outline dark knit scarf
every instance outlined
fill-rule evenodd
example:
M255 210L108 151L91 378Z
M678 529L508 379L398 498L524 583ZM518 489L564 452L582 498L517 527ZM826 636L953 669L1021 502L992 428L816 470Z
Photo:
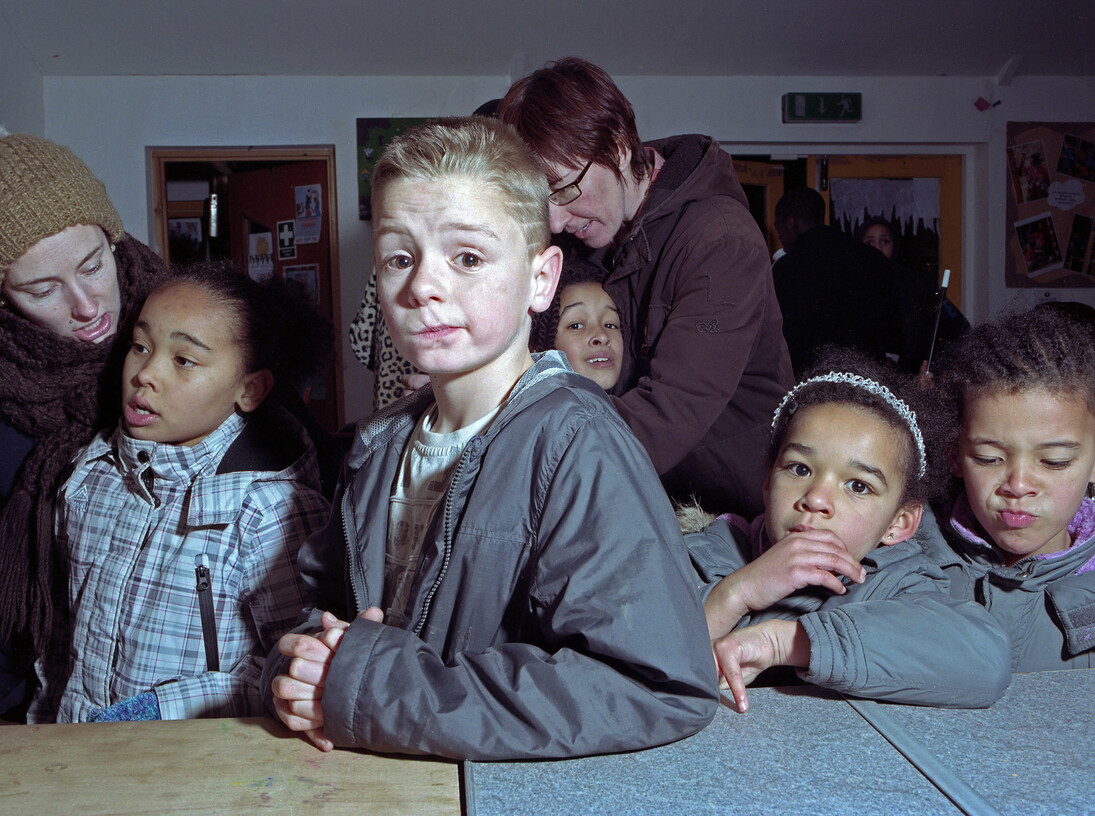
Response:
M52 625L52 586L64 586L65 563L53 557L53 499L67 475L73 457L100 429L116 425L120 413L121 365L128 347L131 324L154 280L166 268L162 260L145 245L127 235L116 246L115 256L123 309L119 329L112 341L96 344L63 337L46 328L35 325L9 307L0 309L0 413L11 426L37 442L18 473L10 497L0 513L0 638L30 638L39 656L47 643Z

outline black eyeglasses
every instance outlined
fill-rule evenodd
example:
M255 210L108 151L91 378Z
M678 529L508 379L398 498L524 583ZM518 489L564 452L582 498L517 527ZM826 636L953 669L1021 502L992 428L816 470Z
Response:
M550 192L548 196L549 202L558 206L563 206L570 203L578 198L582 193L579 185L582 180L594 162L590 160L574 181L557 190Z

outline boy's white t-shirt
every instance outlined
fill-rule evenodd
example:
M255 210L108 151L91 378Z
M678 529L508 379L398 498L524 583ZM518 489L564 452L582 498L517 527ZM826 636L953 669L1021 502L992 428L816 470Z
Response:
M389 505L389 519L385 565L384 600L385 624L399 626L405 614L411 586L424 541L424 535L448 486L455 465L469 440L486 429L502 406L469 425L449 433L434 433L431 429L437 418L436 403L420 419L403 453Z

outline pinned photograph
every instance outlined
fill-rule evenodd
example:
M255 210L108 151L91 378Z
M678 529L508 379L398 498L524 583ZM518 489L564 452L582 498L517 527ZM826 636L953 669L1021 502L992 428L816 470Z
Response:
M1040 139L1007 148L1011 175L1013 192L1018 203L1022 203L1047 198L1050 187L1050 179L1044 144Z
M286 280L294 283L301 288L310 303L314 306L319 306L319 264L301 264L299 265L288 265L283 268Z
M1061 249L1051 215L1047 212L1015 223L1014 227L1028 275L1033 275L1060 269L1063 265Z
M1087 216L1077 214L1073 218L1064 258L1063 267L1071 272L1092 274L1090 267L1086 268L1091 242L1093 219Z
M168 234L172 249L172 257L177 258L176 248L182 248L196 254L201 249L202 243L202 218L170 218L168 222Z
M1095 182L1095 143L1067 133L1063 138L1056 172L1076 178L1082 181Z

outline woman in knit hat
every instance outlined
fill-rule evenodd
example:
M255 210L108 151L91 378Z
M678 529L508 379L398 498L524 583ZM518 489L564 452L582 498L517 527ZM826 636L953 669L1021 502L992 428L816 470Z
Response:
M164 270L164 262L145 245L127 235L103 185L71 150L31 135L10 135L0 128L0 564L0 713L19 708L24 700L35 654L40 654L52 629L51 591L65 562L51 558L52 500L71 458L100 429L116 422L119 411L121 344L127 319L136 314L154 277Z

